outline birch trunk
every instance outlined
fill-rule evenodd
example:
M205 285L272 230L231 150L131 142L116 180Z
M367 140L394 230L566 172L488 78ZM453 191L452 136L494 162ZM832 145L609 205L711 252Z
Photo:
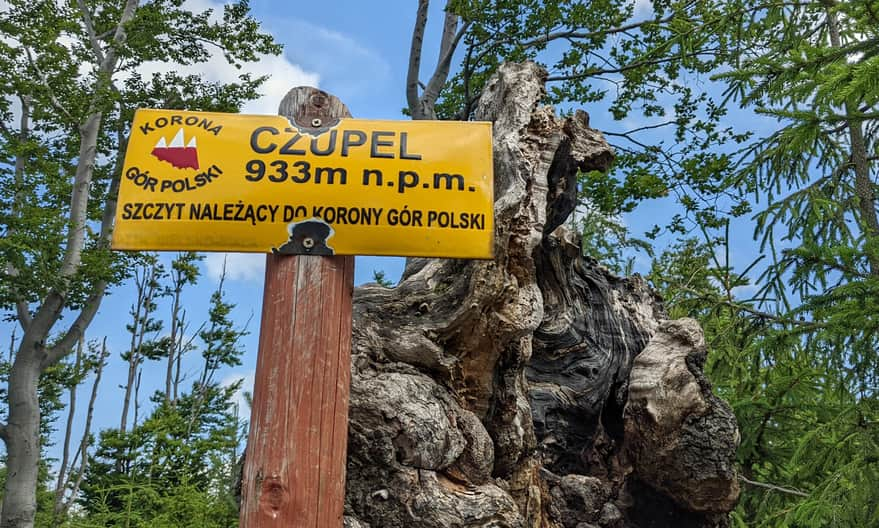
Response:
M39 360L32 355L19 352L10 372L8 397L9 405L8 422L4 436L7 452L7 483L2 503L2 528L33 528L36 509L36 491L40 453L40 411L37 390L41 370ZM28 345L23 343L22 348Z
M40 451L40 412L37 392L40 372L62 359L81 338L97 311L106 287L106 282L98 281L86 302L58 342L51 347L46 346L47 339L63 313L69 292L64 285L50 291L31 317L26 301L21 300L18 304L18 319L25 332L9 375L9 409L8 422L0 434L7 448L7 477L0 519L0 528L33 528L36 509L36 493ZM62 284L79 271L85 238L87 212L98 139L103 117L99 99L109 83L117 65L117 50L122 48L126 39L126 26L134 16L139 0L127 0L111 40L97 70L98 81L87 114L80 127L80 144L71 196L67 240L59 274ZM105 204L101 228L101 241L109 243L116 203L112 193Z

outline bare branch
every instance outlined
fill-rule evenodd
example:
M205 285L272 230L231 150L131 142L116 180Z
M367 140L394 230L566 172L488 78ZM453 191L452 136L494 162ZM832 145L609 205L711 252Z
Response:
M760 482L750 480L743 476L739 475L739 480L751 486L758 487L770 490L802 497L809 497L809 494L798 490Z
M107 287L106 281L99 281L94 287L93 291L77 318L58 343L49 350L43 360L42 368L44 369L60 360L82 336L85 330L96 314ZM102 217L99 244L105 247L109 246L117 207L119 187L121 182L122 156L117 156L112 179L108 190ZM117 136L120 153L126 149L127 141L122 130L117 130Z
M429 118L436 119L434 107L436 101L442 88L446 83L450 71L452 58L459 42L470 26L470 21L465 21L458 30L459 16L451 11L447 11L445 17L439 57L437 66L422 96L422 105L428 108Z
M587 69L585 72L568 75L563 75L551 76L547 78L547 82L552 82L576 80L612 73L621 73L642 67L662 64L680 59L684 57L691 58L703 55L716 55L720 52L716 49L706 49L686 54L660 58L649 60L643 60L615 68L606 68L608 69L597 68Z
M102 63L105 57L103 51L100 46L98 39L96 35L90 12L85 4L84 0L77 0L78 6L80 10L85 28L89 38L90 43L98 63Z
M39 66L37 62L34 58L30 48L23 46L27 58L29 63L34 69L42 86L47 92L50 102L55 109L70 121L74 121L73 117L59 100L55 94L53 89L49 83L48 78Z
M549 33L539 37L521 42L519 45L526 48L545 44L558 39L586 39L622 33L648 25L656 25L668 23L677 15L672 15L665 18L657 20L653 19L636 22L606 30L596 31L589 31L567 30Z
M419 119L421 114L420 101L418 92L420 68L424 34L427 21L427 17L429 4L429 0L419 0L415 23L413 30L408 66L406 88L407 102L410 113L414 119Z
M106 344L106 337L104 337L102 344L101 352L96 370L96 375L88 405L83 435L78 452L76 456L81 456L82 460L71 492L70 499L63 504L60 513L60 517L64 516L78 494L84 474L88 465L88 455L89 439L95 404L105 362L109 353ZM75 457L72 466L76 464L76 457Z
M12 217L17 218L20 213L20 209L24 197L20 188L24 181L25 157L20 148L15 160L14 177L15 191L12 206ZM18 136L21 143L27 141L30 131L30 108L31 98L25 95L19 98L22 106ZM20 292L15 292L18 299L15 304L18 321L22 328L26 332L31 323L31 317L27 301L21 298ZM19 271L11 262L7 262L6 273L9 277L15 278L19 276ZM7 230L7 237L11 237L15 231L14 225Z

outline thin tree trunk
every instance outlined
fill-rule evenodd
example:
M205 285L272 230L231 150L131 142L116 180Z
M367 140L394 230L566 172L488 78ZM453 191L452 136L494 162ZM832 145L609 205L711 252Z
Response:
M127 422L130 404L131 396L135 379L137 362L133 352L132 356L129 360L129 368L126 382L124 399L123 400L123 406L120 423L120 432L125 433L127 429Z
M103 340L100 358L96 370L96 376L92 389L88 406L87 411L83 435L78 453L81 459L81 463L71 490L70 499L63 504L61 514L62 518L66 514L79 491L84 474L87 469L89 459L88 452L90 436L95 404L105 362L109 354L106 345L106 336Z
M13 219L18 219L24 196L22 188L24 179L25 157L24 153L19 153L15 158L14 179L15 191L10 212ZM23 143L27 141L30 131L31 96L22 96L20 100L21 104L21 114L19 126L19 140ZM19 299L16 304L17 317L22 328L26 331L30 324L31 319L27 300ZM6 263L6 274L13 278L18 276L18 271L10 261ZM16 230L14 223L7 231L6 236L12 238ZM12 361L13 352L10 348L10 361Z
M134 319L132 327L132 335L129 352L129 368L123 403L123 407L119 430L123 433L126 432L128 415L130 408L132 391L136 382L137 372L141 362L143 344L147 330L151 311L150 307L155 293L154 283L156 272L155 263L148 268L144 268L142 276L135 276L138 290L136 303L134 307Z
M419 0L416 17L410 48L406 87L407 102L410 114L413 119L423 119L422 108L419 93L419 88L420 82L419 78L424 35L428 14L429 0Z
M38 385L41 372L68 354L96 313L106 285L99 282L73 323L56 345L49 348L44 344L63 312L69 293L67 286L52 289L31 318L25 298L17 299L17 311L25 333L9 375L7 400L9 404L8 424L0 426L0 436L5 441L7 454L7 477L0 519L0 528L32 528L34 524L40 452L40 416ZM99 105L105 91L109 86L118 61L117 50L122 49L126 38L126 26L134 16L139 0L127 0L105 54L97 69L98 82L91 99L86 118L80 128L80 142L69 212L67 239L59 273L59 284L65 284L79 271L85 239L88 204L100 129L103 115ZM105 205L101 226L101 241L109 242L116 201L111 197Z
M181 330L178 338L178 342L175 346L177 350L176 354L174 380L172 389L173 393L173 402L176 403L179 397L179 388L181 381L181 365L182 357L186 349L186 345L184 342L184 338L187 326L185 322L186 315L186 311L183 309L180 321L180 326Z
M851 119L845 121L848 129L851 149L851 163L855 176L855 183L854 187L859 213L861 217L862 225L868 240L879 240L879 220L876 209L876 198L872 181L870 177L870 169L867 152L861 121ZM842 44L836 14L831 10L827 11L829 33L831 45L835 48L840 48ZM879 254L868 242L866 246L871 275L879 277ZM844 106L847 115L853 115L858 112L858 102L848 99Z
M37 354L27 353L36 347L36 344L24 340L10 372L8 397L9 405L7 428L3 433L7 451L7 472L8 478L2 506L2 518L0 528L33 528L36 509L36 487L38 480L38 475L40 452L40 411L37 390L41 369Z
M205 360L202 372L200 376L197 388L198 392L195 404L193 405L189 422L187 429L187 437L191 434L192 429L201 412L201 408L204 403L207 393L207 387L212 381L213 376L217 369L217 365L210 360L212 343L208 341L205 356ZM226 273L226 260L224 259L222 271L217 290L222 298ZM208 331L212 334L214 329L214 322Z
M167 364L165 384L165 401L167 402L171 400L175 359L176 355L179 353L177 349L178 341L177 335L180 321L179 322L180 300L182 287L179 276L175 274L174 285L174 295L172 303L171 318L171 327L169 339L170 344L169 349Z
M134 306L133 320L131 330L131 336L128 354L128 372L124 391L123 404L120 421L120 432L125 433L127 426L127 421L130 404L130 400L138 361L137 352L137 347L138 331L141 326L141 312L144 301L144 284L135 271L135 279L137 290L136 300Z
M82 367L83 356L84 338L79 341L77 348L73 376L74 381L69 388L69 397L68 414L62 451L62 457L58 471L53 509L53 516L54 520L53 524L57 524L59 518L58 516L62 508L62 501L67 482L67 476L73 421L75 417L76 407L76 396L79 378Z
M134 414L132 427L133 429L137 427L139 419L139 411L140 407L139 400L139 393L141 385L142 375L142 367L138 371L135 384L134 399Z
M11 364L14 356L16 341L16 334L17 328L13 327L10 338L10 345L8 353L8 360Z

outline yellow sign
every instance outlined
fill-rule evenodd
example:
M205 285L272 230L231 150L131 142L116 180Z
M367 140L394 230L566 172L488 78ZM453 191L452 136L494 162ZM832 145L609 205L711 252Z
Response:
M471 258L491 258L493 253L493 170L490 123L480 122L343 120L313 135L297 128L285 117L159 110L137 110L132 128L123 169L113 241L113 249L266 252L289 254L356 254Z

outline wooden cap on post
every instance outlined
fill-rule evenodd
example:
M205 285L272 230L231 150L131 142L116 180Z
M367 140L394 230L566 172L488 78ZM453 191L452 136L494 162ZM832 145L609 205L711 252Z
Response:
M354 256L308 256L271 254L267 256L262 316L249 436L243 473L240 524L241 528L338 528L342 526L345 485L354 263ZM278 111L303 133L318 135L350 115L348 109L338 98L315 88L298 86L285 95Z

